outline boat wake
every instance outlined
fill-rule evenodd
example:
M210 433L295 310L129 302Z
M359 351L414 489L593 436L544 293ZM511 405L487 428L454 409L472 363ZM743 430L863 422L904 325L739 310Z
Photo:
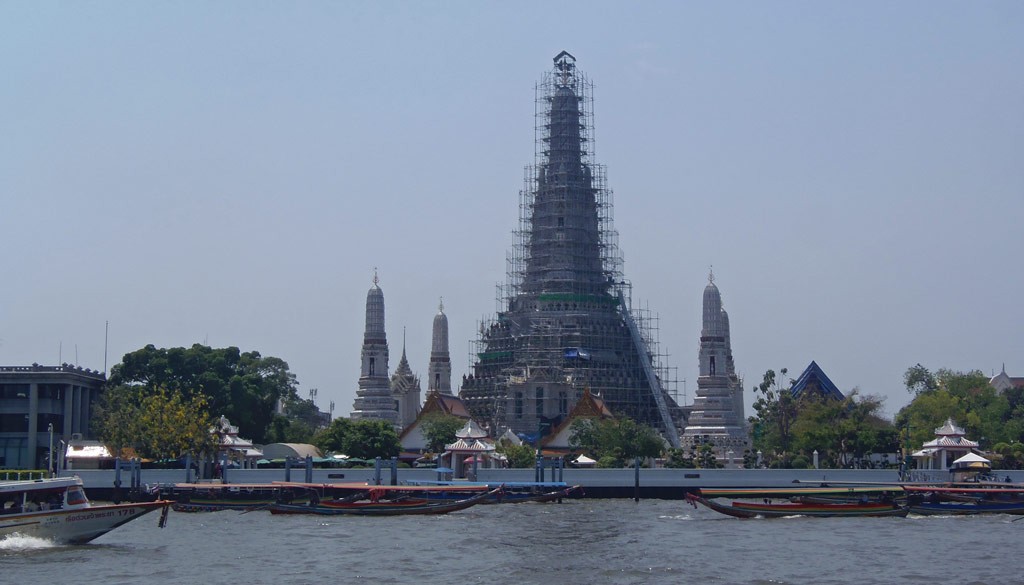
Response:
M0 538L0 553L48 549L60 546L53 541L43 538L23 535L19 533L13 533Z

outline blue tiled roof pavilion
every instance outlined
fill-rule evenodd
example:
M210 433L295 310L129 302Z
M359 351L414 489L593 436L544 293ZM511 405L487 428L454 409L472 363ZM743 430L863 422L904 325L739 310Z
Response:
M791 392L794 398L799 398L810 393L816 393L824 397L840 400L844 400L845 396L830 379L816 362L812 361L795 382L791 388Z

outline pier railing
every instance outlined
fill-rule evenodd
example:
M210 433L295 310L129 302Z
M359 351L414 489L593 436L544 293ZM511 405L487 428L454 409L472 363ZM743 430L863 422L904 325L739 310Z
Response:
M0 470L0 481L24 481L48 478L48 472L45 470Z

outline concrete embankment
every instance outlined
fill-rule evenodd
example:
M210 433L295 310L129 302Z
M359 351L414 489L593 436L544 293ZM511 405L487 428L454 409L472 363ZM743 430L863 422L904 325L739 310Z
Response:
M846 482L890 483L900 481L896 470L756 469L653 469L641 468L638 482L635 469L564 469L561 480L582 486L586 497L605 498L642 498L681 499L686 492L701 488L790 487L795 483L814 485L825 483L836 485ZM293 468L288 478L284 469L229 469L225 480L231 484L266 483L277 481L307 481L306 470ZM115 472L110 470L67 470L61 474L81 476L89 498L99 500L115 499ZM313 469L309 479L316 483L345 482L374 482L375 473L372 469ZM535 471L531 469L481 469L478 473L479 482L522 482L535 481ZM185 471L144 469L140 472L143 489L161 484L171 484L185 481ZM439 475L431 469L399 469L396 476L399 483L411 480L437 480ZM1024 482L1024 471L1001 471L999 477L1010 477L1012 482ZM126 497L130 486L128 474L122 473L122 497ZM390 471L383 470L382 483L391 483ZM547 481L556 481L549 468L543 478Z

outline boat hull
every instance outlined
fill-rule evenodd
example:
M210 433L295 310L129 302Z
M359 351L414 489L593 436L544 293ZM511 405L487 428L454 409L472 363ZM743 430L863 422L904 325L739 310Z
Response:
M712 500L689 494L686 499L694 504L699 503L717 512L739 518L777 518L797 516L816 517L870 517L907 516L908 508L887 503L781 503L783 504L735 502L731 505L721 504Z
M368 502L327 502L303 505L297 504L272 504L268 508L272 514L306 514L329 515L375 516L420 515L445 514L469 508L484 501L500 490L493 490L467 499L450 502L434 502L421 498L405 500Z
M909 505L909 512L918 515L963 515L996 514L1024 515L1024 502L973 502L975 503L946 501L944 502L923 502Z
M91 541L124 524L155 510L167 508L172 502L165 501L96 506L74 509L52 510L0 516L0 538L15 534L37 537L61 543L72 544L83 544Z

